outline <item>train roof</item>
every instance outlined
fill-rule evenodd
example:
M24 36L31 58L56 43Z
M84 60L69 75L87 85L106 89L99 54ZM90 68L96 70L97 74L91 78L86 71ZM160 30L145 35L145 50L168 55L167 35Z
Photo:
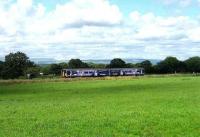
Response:
M109 69L116 70L123 70L121 69L126 70L130 69L128 70L133 69L145 69L143 68L103 68L105 69L99 68L79 68L75 69L61 69L64 70L111 70Z

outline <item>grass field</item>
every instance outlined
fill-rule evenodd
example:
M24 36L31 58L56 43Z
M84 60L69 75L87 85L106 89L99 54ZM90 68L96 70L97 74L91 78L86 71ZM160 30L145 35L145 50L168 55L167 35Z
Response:
M77 137L89 136L94 137L130 137L134 136L159 137L163 136L170 137L174 136L187 137L200 137L200 77L167 77L163 78L148 78L130 79L108 80L89 80L66 82L46 82L8 83L0 83L0 137L58 137L64 136Z

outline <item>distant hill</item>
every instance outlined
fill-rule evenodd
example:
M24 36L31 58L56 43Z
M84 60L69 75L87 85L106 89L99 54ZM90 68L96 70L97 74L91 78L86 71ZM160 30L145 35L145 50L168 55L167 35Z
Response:
M107 59L108 60L104 59L106 60L82 60L87 63L91 62L92 63L105 64L109 64L111 60ZM147 59L122 59L127 63L131 63L136 64L134 63L139 63L146 60ZM151 64L156 64L162 60L150 59L149 60L153 63Z
M31 58L31 61L34 61L36 64L43 65L51 64L56 63L67 62L70 60L57 60L50 58ZM92 59L87 59L89 60L84 60L82 61L88 63L103 64L109 64L111 60L109 59L96 59L98 60ZM136 64L134 63L139 63L147 59L122 59L127 63L132 63ZM148 59L153 63L151 64L156 64L162 60L152 59Z
M51 58L31 58L30 60L36 63L37 64L42 65L46 65L56 63L67 62L70 60L58 60ZM111 60L109 59L96 59L98 60L93 59L90 59L86 60L82 60L87 63L103 64L109 64ZM145 60L147 59L123 59L126 63L139 63ZM156 64L162 60L154 59L148 59L146 60L149 60L153 63L151 64ZM0 57L0 61L4 61L4 57Z
M63 61L56 60L52 58L31 58L29 59L37 64L48 64L59 63Z

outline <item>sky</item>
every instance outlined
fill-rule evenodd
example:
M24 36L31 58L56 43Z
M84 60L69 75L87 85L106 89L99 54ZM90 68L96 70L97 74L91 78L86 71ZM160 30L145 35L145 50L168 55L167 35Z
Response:
M179 59L183 60L193 56L200 56L200 0L0 0L0 57L3 57L11 52L21 51L25 53L31 58L53 58L59 60L68 60L72 58L89 59L136 58L145 59L163 59L168 56L175 56Z

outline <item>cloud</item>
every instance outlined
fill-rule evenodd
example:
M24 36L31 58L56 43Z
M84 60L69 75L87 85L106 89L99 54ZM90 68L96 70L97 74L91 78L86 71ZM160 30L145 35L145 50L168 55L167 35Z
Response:
M17 5L20 9L21 10L27 10L31 8L33 3L32 0L17 0Z
M45 6L30 0L18 0L16 3L11 0L9 5L6 1L0 10L0 57L12 52L20 50L26 53L31 57L44 57L60 59L65 59L76 58L87 59L91 58L96 59L120 57L123 58L157 58L161 59L167 56L173 55L183 59L190 56L198 55L200 43L200 23L197 18L191 18L187 16L167 16L169 17L158 16L153 13L141 13L138 11L133 11L127 19L119 9L117 5L113 5L107 0L72 0L62 5L58 4L55 8L50 11L47 11Z
M197 29L199 25L199 24L198 20L191 19L190 17L184 16L178 16L166 17L156 16L152 13L149 13L141 15L141 14L136 11L135 11L130 14L130 15L133 25L135 25L137 28L137 35L138 39L142 39L149 38L149 39L153 38L162 39L162 40L167 39L180 40L190 36L189 32L192 30L193 31Z
M199 50L200 42L200 28L199 30L200 23L196 17L196 19L188 17L189 16L176 16L166 17L156 16L152 13L150 13L142 14L137 11L135 11L130 14L130 17L132 21L132 25L137 27L137 33L134 34L134 38L140 40L141 43L144 43L146 48L149 53L151 52L155 54L155 52L159 52L164 55L161 55L157 53L156 54L162 57L173 55L183 59L189 56L198 55ZM195 53L194 51L196 50L191 50L193 49L197 49Z
M191 5L194 0L159 0L159 1L168 6L173 5L177 5L181 7L187 7Z
M113 5L111 5L108 1L102 0L83 0L85 1L79 0L74 0L72 1L67 3L63 5L58 4L54 10L44 15L44 6L43 8L41 4L40 6L37 10L38 15L40 15L40 20L36 20L36 18L31 24L31 26L27 26L26 30L30 32L40 32L42 31L44 33L50 31L55 31L59 29L70 28L74 28L86 26L111 26L120 24L122 19L122 15L117 6Z
M106 0L74 0L67 3L63 5L58 4L54 10L47 13L44 6L41 4L33 5L32 0L19 0L15 3L10 5L9 9L5 11L0 11L1 12L0 16L2 20L0 23L0 27L1 26L6 29L7 32L12 34L18 31L23 31L27 33L48 33L52 31L55 31L59 29L63 29L63 27L81 27L85 25L88 26L109 26L116 25L120 24L122 19L122 15L117 6L111 4Z

